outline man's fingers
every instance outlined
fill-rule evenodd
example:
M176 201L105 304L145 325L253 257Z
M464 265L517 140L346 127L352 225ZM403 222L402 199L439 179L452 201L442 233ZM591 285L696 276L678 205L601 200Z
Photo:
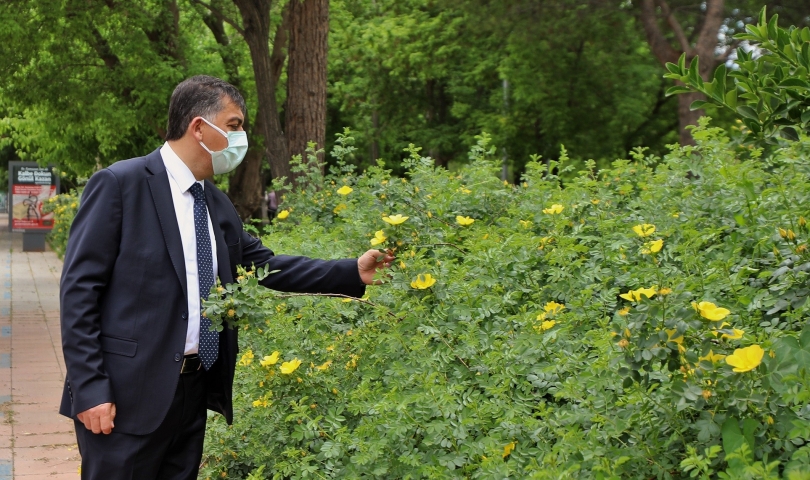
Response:
M90 421L91 425L90 429L94 434L98 434L102 432L101 425L101 421L99 417L95 415L93 415Z
M84 424L85 428L96 434L102 433L109 434L114 427L114 420L116 413L116 408L114 404L110 403L105 403L92 408L77 414L77 419Z
M103 414L100 418L100 425L101 431L105 434L109 434L112 430L112 417L108 414Z

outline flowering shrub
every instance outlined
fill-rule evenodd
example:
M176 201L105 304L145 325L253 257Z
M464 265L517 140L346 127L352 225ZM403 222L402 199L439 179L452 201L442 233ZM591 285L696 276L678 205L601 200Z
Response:
M285 191L281 206L289 215L269 228L263 240L277 252L332 258L356 256L371 244L397 255L384 285L370 288L363 299L284 294L258 287L258 278L273 272L242 271L238 285L227 286L205 304L214 325L243 329L235 385L235 424L229 428L220 416L210 416L201 478L461 478L778 478L806 478L810 473L810 337L807 300L809 263L807 217L810 143L797 142L761 159L758 152L732 146L722 130L703 126L694 132L698 146L677 148L663 160L637 151L630 160L616 160L609 170L596 171L593 162L574 172L564 154L559 162L531 162L519 186L497 180L499 165L485 135L471 153L471 165L455 173L437 168L411 146L406 178L393 178L381 163L359 176L343 165L324 178L312 164L309 186L302 192ZM350 151L350 137L340 137L338 153Z
M67 244L70 226L78 209L80 197L80 191L72 190L69 192L54 196L45 202L43 206L44 212L54 212L54 228L48 233L48 240L50 245L60 258L64 255Z

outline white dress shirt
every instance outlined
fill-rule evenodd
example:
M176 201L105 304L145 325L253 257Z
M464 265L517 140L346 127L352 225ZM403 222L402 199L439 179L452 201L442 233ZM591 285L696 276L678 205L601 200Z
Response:
M188 297L188 322L184 354L198 354L201 306L199 287L196 240L196 230L194 222L194 199L189 189L195 182L200 183L204 190L204 182L196 180L193 174L166 142L160 149L161 155L168 174L172 197L183 247ZM216 277L217 271L216 242L209 212L208 219L208 227L212 248L213 271Z

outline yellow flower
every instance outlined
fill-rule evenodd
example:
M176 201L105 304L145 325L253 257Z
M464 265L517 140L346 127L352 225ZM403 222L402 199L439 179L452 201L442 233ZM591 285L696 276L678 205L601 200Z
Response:
M264 356L263 360L261 362L260 360L260 365L266 367L273 365L275 365L278 361L280 356L280 352L278 351L274 351L271 355L267 356Z
M241 358L239 362L240 367L241 366L248 366L252 361L254 357L252 350L247 350L247 351Z
M741 339L743 337L744 331L740 329L733 328L731 329L732 333L724 333L723 327L730 326L727 322L723 322L720 327L716 330L712 332L715 337L720 333L722 339L737 340Z
M629 306L626 307L621 309L617 312L620 316L625 316L629 314L630 310L631 310Z
M704 389L703 391L702 389L702 394L701 394L705 401L706 400L710 400L708 399L712 396L712 392L710 390Z
M659 289L658 294L659 294L663 296L668 295L673 292L671 288L665 288L667 287Z
M510 455L516 446L517 443L518 442L514 441L504 446L503 451L503 458L505 458Z
M728 309L717 307L714 303L704 301L700 302L692 302L693 308L704 318L711 321L717 321L722 320L727 317L730 313Z
M662 249L663 243L663 239L653 241L645 243L641 250L642 254L646 254L657 253Z
M344 196L350 194L353 190L352 188L346 185L344 185L344 186L337 190L337 193Z
M343 203L341 203L337 205L333 210L334 213L337 214L341 211L347 208L347 205Z
M393 225L398 225L403 223L409 218L408 216L404 216L400 214L395 214L397 215L386 216L381 219L387 223Z
M699 361L708 361L712 363L715 363L727 357L725 356L727 355L718 354L714 354L712 350L710 350L705 356L699 357Z
M459 225L464 226L468 226L472 224L475 220L469 217L463 216L456 216L456 221Z
M556 321L554 320L546 320L548 321L543 321L541 325L540 326L540 331L545 331L550 329L556 325Z
M531 227L533 223L532 221L520 220L519 219L519 223L525 228L529 228Z
M675 337L677 333L677 329L664 329L667 334L668 338L667 337L667 342L673 342L679 345L683 345L683 335L682 335Z
M334 351L335 347L334 345L329 345L331 346L326 347L326 350L330 352L333 351Z
M285 209L286 210L282 210L277 214L277 218L282 219L282 220L287 218L288 217L290 212L289 211Z
M651 224L641 224L633 227L632 226L632 230L640 237L647 237L651 235L656 231L656 227Z
M629 347L629 342L627 339L623 338L618 342L617 341L617 346L619 346L621 348L626 348L628 345Z
M619 294L620 297L630 301L635 301L637 302L641 300L641 296L643 295L650 298L656 294L656 289L652 287L648 288L642 288L635 290L631 290L624 294Z
M288 375L294 372L301 364L301 360L295 358L288 362L283 362L281 365L280 370L282 374Z
M328 369L331 366L332 362L331 360L328 360L319 366L317 366L314 368L320 371L324 371Z
M429 288L435 284L436 280L431 274L424 274L424 276L420 273L415 280L410 283L411 287L415 289L425 289Z
M542 209L543 213L548 214L558 214L562 212L564 208L562 205L558 204L553 204L550 208Z
M552 301L547 303L546 303L544 307L544 311L547 313L555 314L561 312L564 308L565 310L565 305Z
M738 373L750 371L757 367L761 362L764 355L764 350L758 345L752 345L748 347L736 349L732 355L726 357L726 363L734 367L733 371Z
M375 238L371 239L370 242L372 246L375 246L384 243L387 238L384 234L384 230L380 230L376 232L375 233Z

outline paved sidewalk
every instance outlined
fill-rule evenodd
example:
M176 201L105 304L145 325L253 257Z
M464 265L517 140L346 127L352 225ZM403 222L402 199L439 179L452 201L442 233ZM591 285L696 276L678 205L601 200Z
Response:
M0 214L0 480L24 479L78 479L79 457L72 422L57 413L65 375L65 368L61 350L58 290L62 264L53 252L35 253L22 251L22 234L7 232L8 219L6 214Z

